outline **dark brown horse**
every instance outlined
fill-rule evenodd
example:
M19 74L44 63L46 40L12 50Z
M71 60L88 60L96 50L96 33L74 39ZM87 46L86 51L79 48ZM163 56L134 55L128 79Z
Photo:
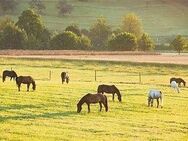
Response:
M32 84L33 87L32 87L34 91L36 89L36 85L34 79L30 76L20 76L16 78L16 83L18 87L18 91L20 91L21 83L26 84L27 84L27 91L29 91L30 84Z
M99 85L97 91L99 93L105 94L104 93L104 92L107 93L112 94L112 99L114 102L114 95L117 94L119 102L121 102L122 101L120 92L116 86L114 85L106 85L102 84L104 85Z
M69 76L67 72L62 72L61 74L62 84L66 81L67 85L69 82Z
M90 104L92 104L99 103L100 107L100 112L102 109L102 103L104 106L107 113L108 109L108 105L107 98L105 95L101 94L91 94L89 93L87 94L81 98L82 99L78 102L77 107L77 112L80 113L82 109L82 106L85 102L88 106L88 114L90 111Z
M14 79L15 80L17 76L16 72L12 70L11 71L7 70L5 70L4 72L3 70L2 79L3 83L4 82L6 78L6 77L10 77L10 80Z
M170 78L170 83L173 81L175 81L178 85L180 88L182 82L185 88L186 84L186 82L181 78L176 78L172 77L174 78Z

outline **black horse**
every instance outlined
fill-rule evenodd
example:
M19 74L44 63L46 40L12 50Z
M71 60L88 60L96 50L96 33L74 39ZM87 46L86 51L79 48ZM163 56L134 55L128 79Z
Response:
M30 84L32 84L33 87L32 87L34 91L36 89L36 85L34 79L30 76L20 76L16 78L16 83L18 87L18 91L20 91L21 83L26 84L27 84L27 91L29 91Z
M114 102L114 95L117 94L119 102L121 102L122 101L120 92L116 86L114 85L106 85L102 84L104 85L99 85L97 91L99 93L105 94L104 93L104 92L107 93L112 94L112 99Z
M62 72L61 74L62 84L66 81L67 85L69 82L69 76L67 72Z
M174 78L170 78L170 83L173 81L175 81L178 85L180 88L182 82L185 88L186 84L186 82L181 78L176 78L172 77Z
M90 104L99 103L100 107L100 112L102 109L102 104L104 105L106 113L108 110L108 106L107 97L105 95L98 93L100 94L91 94L89 93L87 94L81 98L82 99L78 102L77 107L77 112L80 113L82 109L82 106L85 102L88 106L88 114L90 111Z
M10 80L14 79L15 80L17 76L16 72L12 70L11 71L7 70L6 70L4 71L3 72L2 79L3 83L5 81L6 77L10 77Z

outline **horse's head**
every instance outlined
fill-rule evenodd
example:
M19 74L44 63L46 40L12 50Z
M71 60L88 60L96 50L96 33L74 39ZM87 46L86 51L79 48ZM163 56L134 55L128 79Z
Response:
M80 113L82 109L81 105L79 104L77 104L77 113Z
M186 86L186 82L184 81L183 85L184 83L184 88Z
M118 98L119 102L123 101L122 100L121 95L119 95Z
M16 72L14 71L12 71L12 76L16 78L17 76Z

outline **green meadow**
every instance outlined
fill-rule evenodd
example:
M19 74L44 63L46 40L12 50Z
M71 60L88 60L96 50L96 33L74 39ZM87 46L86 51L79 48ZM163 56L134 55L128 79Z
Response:
M75 140L86 141L91 140L95 141L99 140L108 141L112 140L117 141L123 140L132 141L138 140L141 141L154 141L158 140L165 141L186 141L188 137L188 88L182 87L180 94L176 93L173 89L169 87L169 78L173 76L181 76L188 82L188 66L184 65L154 64L119 62L95 61L58 60L26 59L20 59L0 58L0 71L13 68L19 75L31 75L36 81L37 87L36 91L26 92L26 86L22 85L20 93L18 92L15 81L10 81L6 79L5 83L0 82L0 140L29 140L33 141L38 140ZM104 106L102 112L99 112L99 104L91 105L91 113L87 114L87 107L84 103L82 112L78 114L76 111L76 104L82 96L88 93L96 93L97 85L104 84L114 84L119 88L122 95L122 103L118 102L117 97L112 102L112 95L107 95L109 104L109 111L105 113ZM156 100L153 107L147 107L147 93L151 88L156 89L160 89L164 94L164 108L156 108ZM68 71L70 76L70 83L61 85L60 75L62 71ZM97 82L95 79L94 70L97 70ZM139 83L139 78L138 73L141 73L141 83ZM51 70L51 80L49 75Z
M75 23L73 24L78 24L82 28L87 28L91 27L98 17L103 16L107 19L108 23L112 26L113 29L118 28L121 24L123 16L129 13L134 13L139 16L143 24L143 27L146 32L153 36L173 36L179 34L183 35L187 35L188 33L187 27L188 23L188 19L185 13L188 13L187 2L182 0L117 0L90 0L87 2L80 2L77 0L67 0L73 7L73 11L68 15L63 17L58 15L57 4L58 6L58 0L43 0L46 7L44 11L45 15L42 15L42 19L47 27L51 30L62 31L69 25ZM29 7L28 2L30 0L19 0L20 2L15 13L11 17L16 21L18 20L18 16L22 13L21 12Z

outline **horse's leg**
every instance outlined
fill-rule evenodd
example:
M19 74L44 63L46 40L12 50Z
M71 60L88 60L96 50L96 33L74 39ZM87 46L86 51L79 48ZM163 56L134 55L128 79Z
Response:
M86 104L88 105L88 113L90 113L90 104Z
M20 91L21 84L18 84L18 91Z
M148 107L150 107L151 98L148 98Z
M159 98L157 98L157 109L159 106Z
M108 110L108 106L106 102L102 102L105 108L106 113Z
M115 94L113 92L112 97L112 101L114 101L114 96Z
M12 77L10 77L10 82L12 79Z
M102 104L103 103L99 102L100 108L100 112L102 109Z
M29 91L30 84L31 83L27 84L27 91Z
M151 107L153 107L153 101L155 100L151 99Z

